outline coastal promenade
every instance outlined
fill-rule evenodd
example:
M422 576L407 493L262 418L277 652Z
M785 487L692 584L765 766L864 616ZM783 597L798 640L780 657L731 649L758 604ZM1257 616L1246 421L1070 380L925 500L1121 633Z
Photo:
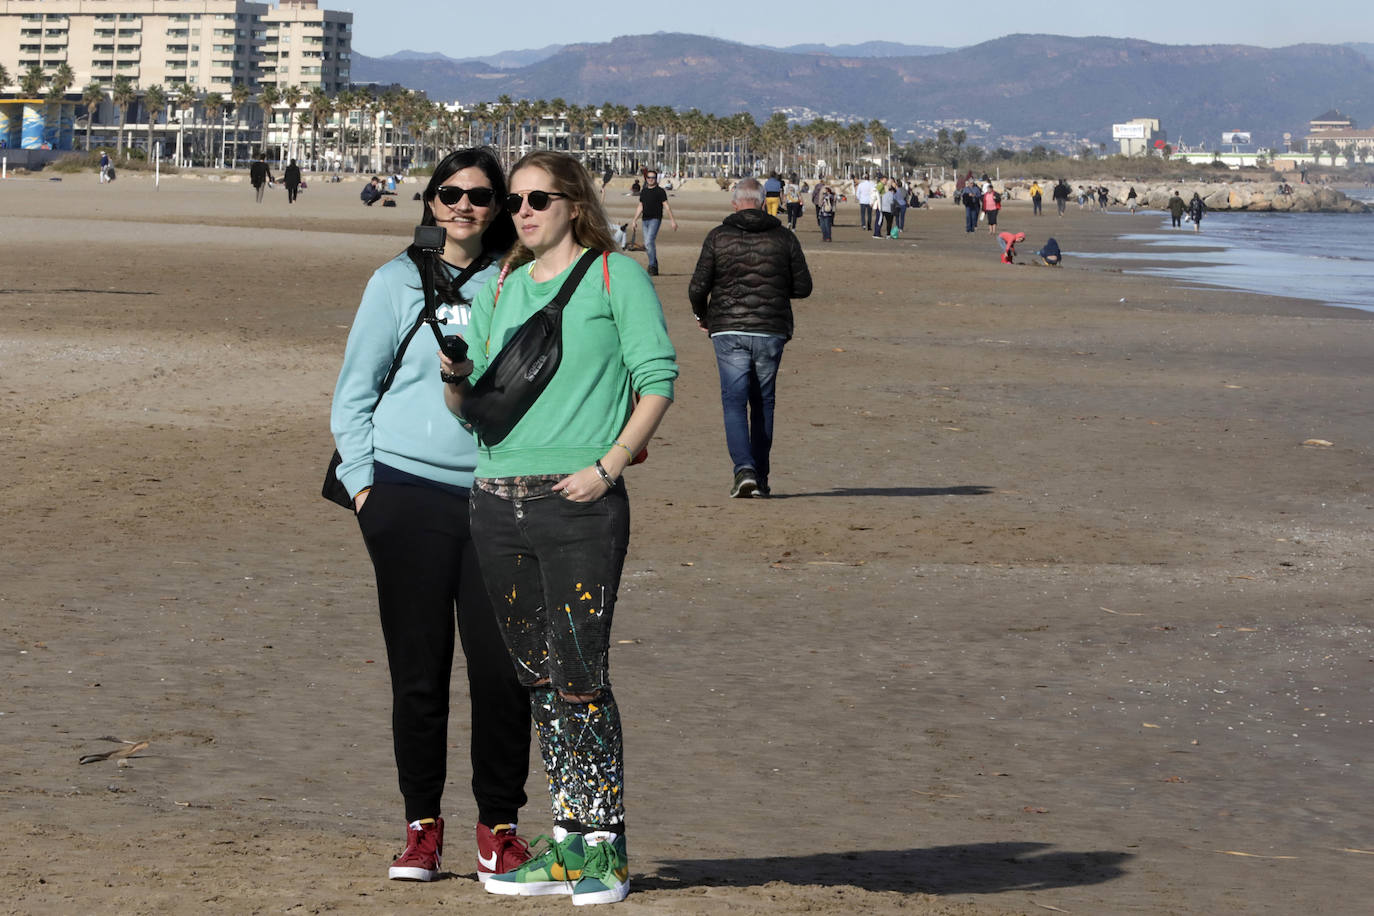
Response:
M685 287L705 233L729 211L725 192L691 192L671 199L682 229L661 233L659 291L683 367L675 405L629 484L636 513L611 662L627 721L633 887L625 912L692 914L1294 913L1363 911L1373 894L1371 711L1371 315L1308 302L1177 286L1074 251L1130 251L1129 221L1076 212L1034 221L1022 200L1006 207L1002 228L1029 232L1026 252L1053 233L1071 255L1062 270L1003 264L986 229L968 235L952 203L910 214L901 240L871 240L846 204L832 245L822 246L809 206L798 227L816 280L781 369L772 500L731 500L713 353L691 318ZM451 724L449 880L426 886L384 880L399 836L385 663L368 562L353 519L317 496L331 445L326 414L348 327L370 271L403 248L420 213L406 184L397 209L363 208L356 183L312 184L291 208L278 188L259 206L247 184L124 174L111 186L88 176L0 182L0 410L5 576L0 583L0 729L8 748L0 795L0 912L394 912L445 907L520 914L562 911L566 900L489 900L473 877L464 718ZM549 827L538 775L520 827L531 836ZM116 747L103 736L150 742L126 761L77 762ZM626 222L634 201L614 196L611 218Z

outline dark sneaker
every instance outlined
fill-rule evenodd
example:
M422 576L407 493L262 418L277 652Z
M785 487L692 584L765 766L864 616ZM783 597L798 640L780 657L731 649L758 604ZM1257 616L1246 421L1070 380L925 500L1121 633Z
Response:
M647 269L647 273L651 276L659 276L659 269L657 265L649 265Z
M734 479L730 493L730 498L751 498L759 491L758 482L753 468L744 468L736 473Z
M477 878L484 884L494 874L504 874L514 870L529 860L531 855L528 844L516 834L516 826L512 824L500 824L493 828L478 824L475 830L478 849L478 859Z
M407 825L407 844L404 852L390 865L389 878L394 880L433 881L439 875L442 847L443 821L441 817L413 822Z
M530 858L520 866L506 873L490 875L483 885L488 892L503 895L534 896L573 893L574 884L581 878L586 848L582 834L568 833L562 841L543 835L536 838L531 846L537 846L542 842L546 844L544 851Z
M762 498L767 498L771 497L771 488L769 485L767 478L758 478L758 484L757 497Z
M596 834L589 834L582 874L574 888L572 901L574 905L617 903L625 899L629 891L628 859L624 835L611 837L603 835L598 842Z

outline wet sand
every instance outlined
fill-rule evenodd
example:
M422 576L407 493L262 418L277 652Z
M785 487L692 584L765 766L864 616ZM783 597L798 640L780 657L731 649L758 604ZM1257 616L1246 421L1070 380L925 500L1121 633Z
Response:
M968 236L954 204L911 213L901 241L870 240L842 210L834 244L822 245L809 207L798 228L816 279L780 375L772 500L731 501L713 355L691 318L684 291L704 233L728 212L726 194L688 193L670 200L683 227L661 233L659 289L683 366L677 397L645 464L629 474L635 528L618 610L612 668L625 716L633 892L622 911L669 913L1356 913L1373 895L1374 655L1371 627L1371 316L1310 303L1178 286L1072 258L1076 250L1123 250L1124 221L1081 212L1035 219L1013 202L1000 227L1059 239L1069 256L1064 270L1002 265L987 230ZM394 911L445 906L520 913L562 912L568 900L489 898L473 878L465 716L452 720L445 865L453 877L432 885L389 883L384 874L404 834L391 754L385 661L367 558L351 518L316 495L329 453L328 405L347 330L366 277L406 243L420 205L364 209L354 184L313 184L291 208L279 188L260 206L245 183L169 177L160 186L125 172L106 188L92 176L0 183L0 456L8 473L0 605L0 727L8 752L0 787L0 912ZM103 736L150 741L126 766L77 758L117 747ZM534 776L522 831L548 829L543 779ZM628 220L633 200L615 197L611 216Z

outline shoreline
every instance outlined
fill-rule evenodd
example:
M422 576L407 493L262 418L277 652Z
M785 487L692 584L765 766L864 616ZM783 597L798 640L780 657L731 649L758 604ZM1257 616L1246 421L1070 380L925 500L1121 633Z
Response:
M802 303L780 373L772 500L730 500L714 355L692 320L684 292L704 235L730 211L724 192L672 198L681 230L661 232L658 290L682 369L674 406L631 479L635 526L617 610L612 666L625 713L635 905L670 912L980 915L1053 909L1087 913L1288 913L1297 899L1355 912L1374 892L1364 858L1374 805L1368 794L1368 605L1374 423L1365 407L1373 345L1361 324L1316 303L1189 288L1072 259L1072 252L1119 244L1090 213L1032 220L1028 203L1008 207L1002 228L1057 236L1071 257L1063 269L1002 265L986 227L967 235L955 205L910 213L901 240L871 240L845 204L831 245L822 245L809 207L798 228L817 291ZM7 367L0 455L12 472L0 519L8 531L0 721L14 737L0 823L17 841L0 848L0 869L14 912L87 909L132 899L139 910L309 908L354 913L488 903L473 874L464 679L456 672L445 817L453 824L444 882L403 885L384 876L403 834L388 731L389 691L370 568L353 520L317 496L329 450L328 407L347 331L368 275L407 244L419 205L364 209L350 184L312 186L291 209L280 191L259 206L245 184L97 185L83 182L0 184L7 215L0 303L0 358ZM76 763L108 736L152 741L129 765ZM520 826L530 837L549 826L538 764ZM541 913L548 904L512 899L502 910ZM610 218L628 219L634 200L614 198Z

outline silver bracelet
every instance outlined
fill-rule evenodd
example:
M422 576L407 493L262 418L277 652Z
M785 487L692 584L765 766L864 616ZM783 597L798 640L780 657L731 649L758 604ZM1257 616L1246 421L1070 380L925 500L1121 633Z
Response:
M616 482L610 476L598 458L593 465L596 472L609 488L614 488Z

